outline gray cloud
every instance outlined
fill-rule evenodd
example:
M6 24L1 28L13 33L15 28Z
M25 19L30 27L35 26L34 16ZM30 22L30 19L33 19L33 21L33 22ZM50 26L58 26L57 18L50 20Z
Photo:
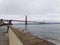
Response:
M33 20L31 19L35 20L39 20L37 19L42 20L44 19L49 20L56 20L56 21L60 19L60 1L58 0L2 0L2 2L0 4L0 15L14 15L14 16L18 15L17 18L18 16L17 20L18 18L19 20L19 15L20 17L22 19L21 17L23 17L27 14L29 18L29 20ZM23 16L21 16L21 15L22 15ZM1 17L3 16L0 16ZM7 17L8 17L9 16L7 16ZM12 18L13 18L13 17L12 16ZM16 18L17 17L15 17L15 18Z
M51 0L47 1L49 0L4 0L6 1L2 0L4 1L2 7L2 9L0 9L5 15L5 13L8 14L24 14L28 13L35 14L42 14L45 13L43 14L49 13L53 13L54 11L55 4L54 0L53 1Z

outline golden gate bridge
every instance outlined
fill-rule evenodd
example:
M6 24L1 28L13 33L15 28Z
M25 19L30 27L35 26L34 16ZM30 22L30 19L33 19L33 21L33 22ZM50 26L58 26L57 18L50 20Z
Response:
M25 24L26 26L28 22L38 22L36 21L28 21L27 16L25 16L25 20L12 20L4 19L0 19L0 24L5 25L12 25L12 21L21 22L25 22ZM8 23L5 23L6 22Z

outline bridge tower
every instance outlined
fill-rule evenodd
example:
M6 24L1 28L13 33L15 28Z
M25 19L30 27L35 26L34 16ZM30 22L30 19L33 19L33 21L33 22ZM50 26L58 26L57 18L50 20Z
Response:
M25 25L27 25L27 16L25 16Z
M9 20L9 25L12 25L12 20Z

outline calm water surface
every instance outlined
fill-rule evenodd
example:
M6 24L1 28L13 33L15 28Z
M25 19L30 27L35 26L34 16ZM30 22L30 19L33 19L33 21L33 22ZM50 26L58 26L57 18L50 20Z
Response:
M60 24L41 24L39 25L27 25L27 30L25 31L28 31L37 36L40 37L44 38L50 41L50 40L55 41L54 43L56 43L56 41L59 43L60 43ZM20 28L25 29L25 25L13 25L14 27L20 29Z

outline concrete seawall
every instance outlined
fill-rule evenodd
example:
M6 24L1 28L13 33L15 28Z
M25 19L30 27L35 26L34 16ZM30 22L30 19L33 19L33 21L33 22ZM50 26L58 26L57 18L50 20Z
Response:
M13 27L9 26L9 32L8 30L9 40L9 45L56 45L52 43L41 38L39 38L30 34L31 33L24 32L17 29Z
M8 32L9 36L8 34L9 38L9 45L23 45L23 44L15 34L10 27Z

